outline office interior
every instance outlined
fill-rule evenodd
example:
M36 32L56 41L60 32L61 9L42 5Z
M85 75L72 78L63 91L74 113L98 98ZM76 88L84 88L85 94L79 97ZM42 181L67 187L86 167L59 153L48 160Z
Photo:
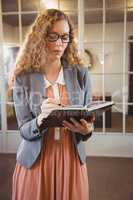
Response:
M0 0L0 186L0 199L5 200L10 200L11 196L11 187L12 175L15 164L15 157L18 146L21 141L13 105L13 99L8 97L8 81L9 73L15 61L18 52L25 38L27 33L39 12L47 8L55 8L60 9L66 13L70 18L74 26L79 52L83 57L86 67L91 78L92 90L92 100L97 101L113 101L115 105L101 115L96 117L94 124L95 128L91 138L86 142L87 162L87 166L90 183L90 200L133 200L133 194L132 188L133 182L133 94L133 6L133 0L44 0Z

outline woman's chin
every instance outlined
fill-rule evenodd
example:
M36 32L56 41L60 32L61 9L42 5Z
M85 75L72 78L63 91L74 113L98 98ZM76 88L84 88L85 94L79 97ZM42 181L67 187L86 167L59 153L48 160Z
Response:
M61 59L61 56L63 55L57 54L55 56L54 54L52 58L55 59Z
M57 53L59 54L55 53L57 54L54 53L52 53L48 56L51 61L60 60L62 56L62 54Z

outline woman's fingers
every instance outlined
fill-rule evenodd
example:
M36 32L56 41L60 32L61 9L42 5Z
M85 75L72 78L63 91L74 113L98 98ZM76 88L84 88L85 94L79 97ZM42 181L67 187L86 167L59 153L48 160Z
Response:
M81 124L86 127L89 125L87 124L92 124L83 119L80 119Z
M50 98L45 99L42 103L41 108L42 111L48 109L55 109L60 107L59 104L60 106L60 101L56 99Z
M85 120L83 119L79 120L81 121L79 122L73 118L71 118L72 123L64 120L63 122L63 126L68 129L72 131L73 132L77 132L82 134L85 135L93 131L94 130L93 123L89 123Z
M63 123L64 128L71 131L76 131L76 126L75 128L74 124L64 120Z
M44 103L50 103L59 105L60 104L60 100L52 98L46 98L48 99L44 100Z
M63 126L68 129L74 132L82 132L83 126L82 124L73 118L70 118L71 122L69 122L64 120L63 122Z
M94 127L93 123L90 122L90 123L83 119L80 120L82 125L85 127L87 128L85 129L89 129L87 130L91 132L94 131Z
M70 118L70 119L74 125L75 127L80 128L81 128L81 123L74 119L75 118Z

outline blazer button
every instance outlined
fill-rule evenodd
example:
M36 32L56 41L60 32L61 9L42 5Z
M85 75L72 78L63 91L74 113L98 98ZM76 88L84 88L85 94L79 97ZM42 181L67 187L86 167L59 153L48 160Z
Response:
M34 130L33 131L34 134L38 133L38 130L36 129Z

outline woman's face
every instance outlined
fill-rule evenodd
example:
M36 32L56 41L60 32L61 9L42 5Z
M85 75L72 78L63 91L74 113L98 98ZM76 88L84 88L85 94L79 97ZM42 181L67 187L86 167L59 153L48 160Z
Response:
M52 60L59 59L61 58L67 46L70 39L69 34L70 29L69 26L68 22L65 20L62 20L55 22L51 29L49 31L46 38L47 55L47 56L51 57Z

